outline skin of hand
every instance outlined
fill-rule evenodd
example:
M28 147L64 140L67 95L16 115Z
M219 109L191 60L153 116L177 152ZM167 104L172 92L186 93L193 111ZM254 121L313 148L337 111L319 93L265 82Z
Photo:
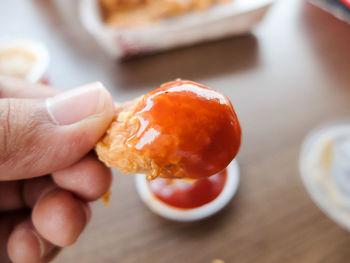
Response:
M8 77L0 76L0 262L30 263L35 262L48 262L59 252L61 248L73 244L82 232L91 217L89 202L100 198L109 188L111 184L111 173L109 169L99 162L91 150L104 133L112 120L114 113L114 105L112 97L100 83L94 83L65 92L44 85L32 84Z

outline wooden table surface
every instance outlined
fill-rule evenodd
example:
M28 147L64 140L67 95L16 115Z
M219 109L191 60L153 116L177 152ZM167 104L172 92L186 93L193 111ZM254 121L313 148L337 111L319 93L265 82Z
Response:
M81 27L76 16L75 4L68 0L46 1L13 0L0 2L0 35L27 36L42 39L53 53L49 74L53 85L66 89L91 81L100 80L108 87L117 101L127 100L155 88L162 82L180 77L194 80L206 84L227 94L234 104L243 128L243 144L238 157L241 171L241 182L238 192L228 207L217 215L201 222L189 224L175 223L157 217L143 204L137 195L133 177L120 175L116 172L113 186L112 205L108 208L100 201L93 204L93 217L88 227L76 244L66 249L56 258L55 263L136 262L168 263L177 262L209 262L217 258L230 262L258 262L263 263L286 262L311 263L350 262L350 235L325 216L313 203L304 188L299 175L298 160L301 143L308 132L319 125L335 120L350 118L350 27L317 8L300 0L279 1L270 11L264 21L257 27L252 35L225 40L118 63L104 55L92 39Z

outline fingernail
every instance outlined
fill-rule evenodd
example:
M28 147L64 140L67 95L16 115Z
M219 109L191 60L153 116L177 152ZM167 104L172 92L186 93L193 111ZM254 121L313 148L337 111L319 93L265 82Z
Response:
M48 113L54 122L59 125L67 125L75 123L85 119L96 114L101 113L105 109L105 105L110 96L101 83L96 82L66 92L50 98L46 99L46 105Z
M32 232L36 238L38 242L40 250L40 258L42 259L45 255L45 247L44 243L42 239L35 230L32 230Z
M84 209L86 214L86 218L87 218L86 224L90 221L92 213L92 212L91 208L90 203L86 203L86 206L85 204Z

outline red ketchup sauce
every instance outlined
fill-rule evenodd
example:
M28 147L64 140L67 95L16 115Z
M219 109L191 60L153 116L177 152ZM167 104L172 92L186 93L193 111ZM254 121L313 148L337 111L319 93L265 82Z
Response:
M163 173L162 177L173 178L180 178L184 177L196 179L204 178L219 172L229 164L238 152L241 140L241 129L235 112L229 99L224 95L203 85L190 81L179 80L163 84L160 88L153 91L144 96L135 113L139 126L133 135L126 143L129 147L134 148L154 161ZM202 181L199 185L211 183L209 181Z
M211 202L219 196L223 189L226 183L227 177L227 169L224 170L212 176L205 178L197 180L193 182L181 179L170 179L158 178L152 181L147 182L149 187L154 196L163 202L171 206L182 209L191 209L196 208L202 206Z

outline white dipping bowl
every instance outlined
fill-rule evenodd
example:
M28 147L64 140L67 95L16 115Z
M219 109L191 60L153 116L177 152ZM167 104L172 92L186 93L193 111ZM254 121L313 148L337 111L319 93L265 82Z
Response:
M188 222L200 220L208 217L213 215L225 207L233 197L237 190L239 182L239 169L237 161L233 160L227 168L227 178L224 187L219 196L209 203L196 208L188 209L183 209L172 206L165 203L156 197L151 191L148 185L148 182L144 174L138 174L135 176L135 180L137 191L142 200L152 211L158 215L171 220L183 222Z
M25 54L29 54L35 58L35 60L26 73L22 78L28 81L33 83L38 82L43 79L47 71L49 63L50 58L49 56L49 52L45 45L41 42L37 40L20 38L21 39L6 39L0 39L0 53L8 51L12 52L16 50ZM21 67L21 60L16 59L8 63L13 63L8 67L14 67L18 66ZM15 74L11 74L11 72L4 72L5 75L13 76ZM0 61L0 63L6 63L6 61Z
M310 133L303 143L299 163L300 171L302 180L308 192L313 200L322 211L340 225L350 231L350 205L349 201L337 184L334 177L330 174L324 175L322 168L322 154L325 150L329 141L334 141L344 136L350 136L350 124L335 124L323 127Z

